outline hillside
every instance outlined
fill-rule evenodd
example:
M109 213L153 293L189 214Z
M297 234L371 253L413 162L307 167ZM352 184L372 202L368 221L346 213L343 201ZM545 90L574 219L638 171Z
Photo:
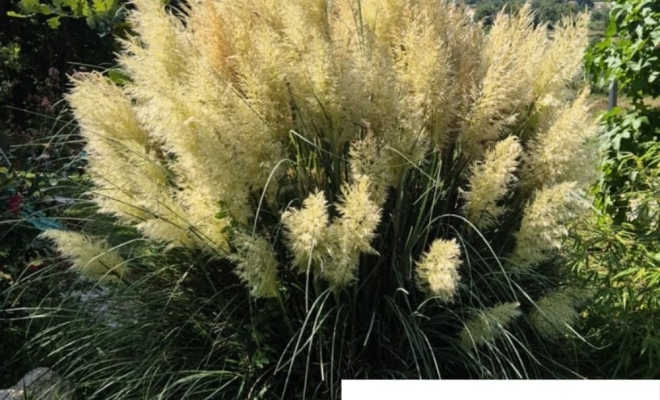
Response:
M591 13L590 35L593 41L597 41L603 34L607 25L608 15L608 11L607 2L595 2L591 0L534 0L530 2L536 14L535 21L537 24L548 23L550 29L552 29L554 24L561 19L563 15L568 15L588 9ZM501 10L505 8L512 10L516 9L526 2L525 0L466 0L465 3L474 10L474 16L475 20L483 21L486 26L491 25L496 14Z

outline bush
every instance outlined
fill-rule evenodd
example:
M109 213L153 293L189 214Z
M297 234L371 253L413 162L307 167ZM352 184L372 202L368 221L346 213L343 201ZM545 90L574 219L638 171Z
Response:
M658 229L658 195L660 148L657 141L660 135L660 109L653 102L660 94L660 85L657 79L660 72L660 7L657 2L646 0L619 0L612 6L606 37L589 51L587 62L592 76L603 78L597 84L603 86L610 81L618 81L621 92L630 99L630 105L624 109L616 108L602 117L606 130L603 141L607 156L603 166L604 177L596 188L596 206L601 215L584 227L583 242L579 247L577 268L583 278L591 283L596 291L595 303L589 309L589 324L595 345L606 348L595 355L604 376L620 378L659 378L660 374L657 360L660 353L660 334L656 311L659 299L660 261L657 254L660 237Z
M488 35L457 6L443 1L317 1L257 2L219 1L191 2L179 18L165 11L159 0L138 0L130 19L136 36L126 40L119 60L128 80L120 87L97 73L78 77L69 99L85 138L92 197L100 217L78 230L49 230L45 234L71 262L72 268L93 281L99 292L73 292L38 343L47 343L57 371L73 378L85 398L296 398L338 398L342 378L515 378L575 376L557 357L567 345L584 293L571 283L560 252L571 220L589 208L582 192L596 176L595 126L588 112L588 92L573 90L587 39L587 15L562 20L550 40L545 28L535 28L528 6L514 16L500 15Z

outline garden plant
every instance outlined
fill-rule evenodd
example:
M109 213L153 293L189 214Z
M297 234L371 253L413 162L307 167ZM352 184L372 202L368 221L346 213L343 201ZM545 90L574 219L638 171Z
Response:
M591 353L600 369L599 376L610 378L660 378L660 327L657 310L660 303L660 235L658 202L660 177L660 111L657 100L660 92L660 3L649 0L620 0L613 3L606 38L588 51L587 65L595 85L606 86L617 81L621 93L627 101L623 107L616 107L603 116L605 131L601 141L606 156L602 167L603 175L595 190L595 208L598 213L580 231L575 268L580 277L589 283L596 295L588 310L587 328L589 332L589 342L599 350Z
M228 398L338 398L341 378L522 378L579 376L558 356L572 337L588 292L574 283L563 253L573 221L589 210L588 189L598 177L597 123L590 113L589 94L582 82L582 59L587 43L588 15L580 14L555 24L552 36L525 6L512 15L500 13L488 33L459 4L438 0L190 1L175 12L165 8L160 0L135 0L129 19L133 35L123 40L118 60L125 79L118 83L99 73L78 74L68 98L84 139L90 189L81 222L46 231L41 237L51 240L81 278L70 286L59 306L37 311L50 319L35 340L58 372L72 380L83 398Z

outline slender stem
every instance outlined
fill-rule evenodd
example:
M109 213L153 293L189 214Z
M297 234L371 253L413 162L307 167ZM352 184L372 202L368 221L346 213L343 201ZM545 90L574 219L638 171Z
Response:
M7 167L11 168L12 166L12 165L10 161L2 149L1 147L0 150L0 158L2 158L7 165Z

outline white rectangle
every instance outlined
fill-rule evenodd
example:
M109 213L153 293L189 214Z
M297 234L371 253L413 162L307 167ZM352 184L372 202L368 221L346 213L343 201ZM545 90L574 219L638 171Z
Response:
M583 400L587 399L608 400L660 400L660 381L644 380L633 381L621 380L468 380L461 381L454 380L342 380L342 400L353 400L375 399L382 400L429 400L452 399L469 400L473 399L484 400Z

